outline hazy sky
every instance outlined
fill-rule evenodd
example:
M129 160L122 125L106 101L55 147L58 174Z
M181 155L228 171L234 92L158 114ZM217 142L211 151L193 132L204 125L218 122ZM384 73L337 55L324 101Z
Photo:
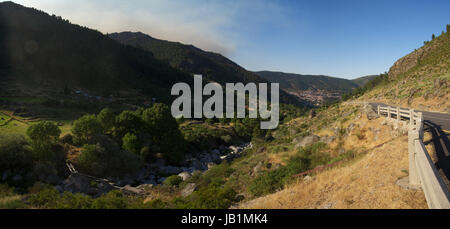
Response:
M425 40L430 40L433 33L437 35L450 23L450 0L444 0L312 0L308 1L254 0L135 0L122 1L115 0L16 0L14 2L66 18L72 22L108 33L126 31L140 31L157 38L191 44L209 51L219 52L249 70L270 70L306 74L321 74L349 78L385 72L399 58L421 46Z

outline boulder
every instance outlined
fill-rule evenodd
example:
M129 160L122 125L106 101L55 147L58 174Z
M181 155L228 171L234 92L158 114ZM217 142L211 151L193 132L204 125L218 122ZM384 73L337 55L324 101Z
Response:
M289 130L291 136L297 134L298 132L299 131L295 128L292 128L292 126Z
M228 147L232 152L238 152L238 147L233 145L232 145Z
M335 140L337 138L334 136L330 136L327 135L320 137L320 141L326 143L324 144L329 144Z
M142 190L147 190L153 188L154 185L152 184L142 184L138 186L135 188Z
M372 106L368 104L365 104L362 109L363 113L365 113L368 120L370 120L378 118L379 116L372 108Z
M181 194L183 197L187 197L188 196L194 192L196 190L197 186L195 183L188 183L183 189L181 192Z
M328 203L322 206L321 208L324 209L329 209L333 208L336 203L337 202L331 202L329 203Z
M217 164L213 162L209 162L208 164L207 162L207 166L208 170L212 168L212 167L216 165Z
M142 190L131 186L129 185L127 185L123 187L122 186L121 190L126 193L134 195L137 195L142 193Z
M295 149L299 149L297 148L308 146L313 144L319 141L320 139L320 137L316 135L311 135L306 137L304 137L296 146L295 144Z
M293 144L298 143L302 141L304 137L300 136L295 137L292 141L292 143L295 143Z
M307 182L312 180L312 177L308 175L306 175L303 179L303 181Z
M188 172L182 172L177 175L180 176L183 180L184 181L185 181L191 177L191 174Z
M260 173L263 165L263 163L261 161L253 168L253 175L255 175L259 173L259 171Z
M73 192L87 192L89 188L89 181L86 177L78 175L79 174L72 174L63 182L64 186L64 189Z
M266 150L266 147L259 147L256 152L257 154L262 153Z

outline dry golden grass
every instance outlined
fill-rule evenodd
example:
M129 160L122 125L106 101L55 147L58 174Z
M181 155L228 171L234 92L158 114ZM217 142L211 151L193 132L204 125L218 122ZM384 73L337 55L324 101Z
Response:
M314 176L314 180L308 182L299 180L297 184L294 184L279 192L242 204L240 208L260 209L301 208L311 209L312 208L323 208L328 205L328 207L342 209L383 209L387 208L391 209L428 208L422 191L404 190L395 183L400 178L406 176L405 170L408 168L407 137L403 136L383 146L370 151L364 157L349 165L329 170Z
M356 117L339 124L346 129L352 122L355 127L351 132L341 139L341 145L338 138L329 145L331 154L341 147L347 150L352 150L365 153L353 160L313 176L312 180L308 181L298 180L296 184L291 184L282 191L241 204L238 208L263 209L296 209L327 208L350 209L408 209L427 208L426 200L422 191L405 190L396 184L397 179L407 176L408 166L408 148L406 135L394 138L391 134L392 126L382 124L384 117L373 120L368 120L365 115L357 115ZM329 135L334 132L328 128L317 133L321 135ZM283 161L275 155L271 157L271 161Z

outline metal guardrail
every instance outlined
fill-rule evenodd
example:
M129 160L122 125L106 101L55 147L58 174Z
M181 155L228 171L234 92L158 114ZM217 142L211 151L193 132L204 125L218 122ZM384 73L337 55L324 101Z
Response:
M408 141L409 161L409 183L411 187L420 186L424 192L429 209L450 209L450 196L447 188L432 161L427 150L424 145L423 140L424 131L423 124L423 117L422 112L416 112L412 109L404 109L397 107L386 107L378 106L377 109L379 115L386 114L388 118L393 118L394 115L398 122L402 118L409 119Z

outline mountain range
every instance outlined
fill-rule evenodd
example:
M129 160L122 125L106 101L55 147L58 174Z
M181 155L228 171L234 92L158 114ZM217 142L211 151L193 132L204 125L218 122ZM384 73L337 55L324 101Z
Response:
M157 39L141 32L123 32L109 34L109 36L121 43L146 50L153 53L154 57L171 65L171 66L186 72L201 74L208 79L222 84L236 81L245 83L252 82L265 82L280 83L280 88L290 94L294 96L301 102L307 101L307 102L319 105L323 102L321 98L325 98L325 100L338 99L341 94L363 85L368 81L361 78L354 80L356 81L327 76L303 75L278 72L263 71L257 72L251 72L246 70L232 61L219 54L202 50L192 45L188 45L180 43ZM371 75L363 78L370 79ZM317 95L311 97L311 93Z

